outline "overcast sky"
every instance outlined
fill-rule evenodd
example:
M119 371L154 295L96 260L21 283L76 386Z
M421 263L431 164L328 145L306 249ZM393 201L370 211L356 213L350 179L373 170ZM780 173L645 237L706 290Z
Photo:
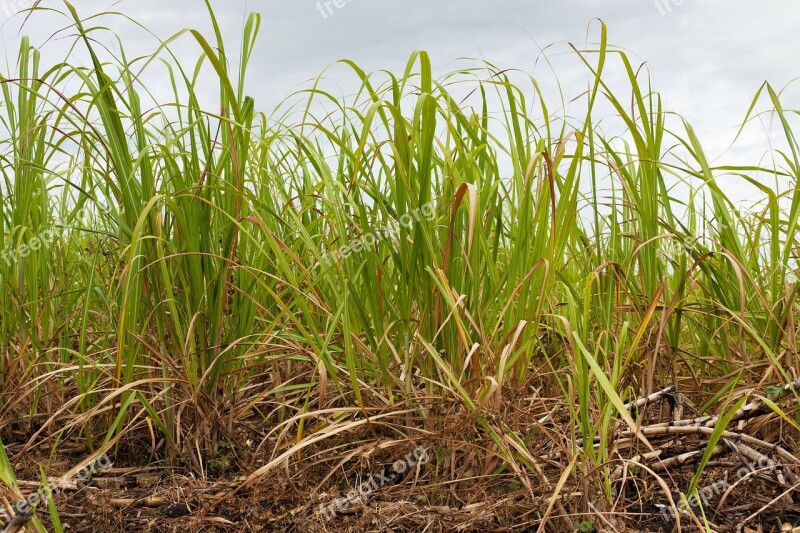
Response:
M223 31L235 46L247 12L254 10L263 14L263 28L249 72L249 91L266 112L293 90L304 86L327 66L342 58L353 59L368 71L383 69L401 71L413 49L428 50L437 73L445 73L459 57L481 57L503 67L522 69L544 77L553 77L542 61L542 47L553 61L567 99L583 92L586 81L574 82L586 74L575 61L560 63L569 42L581 46L598 42L597 17L608 25L610 43L627 50L641 62L647 62L656 89L663 94L667 106L692 121L712 158L719 156L732 139L757 88L767 79L779 90L800 74L800 3L795 0L558 0L337 0L338 9L333 2L310 0L214 0ZM186 27L210 31L203 0L73 0L82 15L115 9L135 18L163 39ZM152 52L157 45L150 36L116 19L106 18L102 21L121 33L129 54ZM55 28L65 25L64 18L42 16L28 22L23 31L38 45L46 42ZM7 20L1 31L7 64L13 64L18 49L20 17ZM346 92L355 88L355 80L344 69L333 69L328 77ZM766 140L755 131L743 141L744 149L760 154L767 150ZM179 56L191 58L191 66L199 52L192 40L184 39L173 46ZM33 3L29 0L0 0L0 17L8 19L7 13ZM60 58L64 46L51 40L45 47L45 57ZM786 92L787 107L800 108L797 87ZM42 5L63 8L60 0L42 0Z

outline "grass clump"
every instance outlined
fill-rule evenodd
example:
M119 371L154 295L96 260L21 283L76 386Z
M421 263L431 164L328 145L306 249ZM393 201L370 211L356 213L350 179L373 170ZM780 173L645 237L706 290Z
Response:
M36 450L56 451L62 442L78 439L89 455L110 451L133 464L160 461L200 479L224 474L235 465L247 475L240 492L281 470L314 480L313 495L356 459L390 462L420 443L433 453L421 476L428 504L454 507L473 503L475 483L490 497L511 492L515 508L491 521L595 532L609 512L650 513L682 492L695 493L719 445L734 438L725 431L749 396L773 386L785 394L766 403L756 437L769 443L779 431L790 457L798 428L791 384L798 374L796 259L800 156L789 111L771 85L762 86L744 120L751 120L757 102L766 101L783 129L786 150L774 152L776 165L713 166L689 123L669 113L627 54L608 46L605 26L595 49L574 51L590 79L579 118L554 115L535 78L477 63L436 79L426 52L413 53L403 73L368 75L352 62L343 63L362 85L352 99L335 98L320 81L298 94L303 106L266 115L246 92L246 72L262 18L252 13L244 25L241 50L230 54L209 6L213 35L185 30L162 42L152 56L131 58L99 49L103 30L65 1L61 10L75 36L64 63L45 66L27 39L22 39L16 72L2 75L0 166L3 171L0 279L0 437L20 461ZM670 386L666 397L697 416L726 413L712 433L669 445L697 455L699 466L682 484L643 466L647 458L665 460L663 435L650 426L668 415L632 401ZM758 208L741 215L719 182L729 175L764 194ZM141 81L156 69L170 80L171 94L151 95ZM197 45L197 63L176 62L169 46L182 39ZM625 131L613 137L602 134L603 109L610 109ZM220 88L216 105L202 107L199 91L211 81ZM13 467L2 454L0 480L15 491ZM606 83L609 68L624 74L625 87L613 89ZM762 184L768 179L791 184L782 191ZM70 60L78 52L91 59L84 67ZM697 510L692 519L706 527L708 518Z

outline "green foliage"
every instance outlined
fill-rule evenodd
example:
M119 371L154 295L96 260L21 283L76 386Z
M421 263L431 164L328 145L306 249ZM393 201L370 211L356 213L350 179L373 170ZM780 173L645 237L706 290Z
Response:
M436 79L427 53L414 52L402 74L367 74L350 61L340 63L362 84L354 99L335 99L320 80L296 96L304 102L297 116L287 107L267 116L245 92L247 67L262 19L257 13L246 18L239 57L228 53L209 5L214 35L185 30L164 41L150 58L111 57L97 45L105 31L65 1L62 14L78 35L70 49L92 59L85 67L71 60L45 67L27 39L21 41L17 70L2 77L0 161L4 178L0 232L7 260L0 261L0 394L0 433L10 421L45 412L53 434L81 433L91 449L115 445L124 433L146 428L156 433L171 457L198 467L206 450L224 468L231 458L218 442L233 439L235 423L252 416L270 420L300 445L342 430L349 414L410 409L431 434L449 427L446 417L429 415L421 398L442 398L460 405L514 472L534 471L526 436L496 420L501 392L534 383L539 395L562 398L579 472L608 468L611 435L618 424L637 425L623 402L674 381L703 384L711 406L739 385L758 384L766 372L776 382L800 370L795 346L799 189L776 190L763 185L763 176L797 183L800 153L781 95L767 84L757 94L744 122L766 94L789 149L776 152L776 166L712 166L690 124L669 114L627 54L608 46L605 26L596 49L576 51L590 80L582 119L553 115L536 79L477 63ZM718 180L724 175L757 187L767 202L748 217L738 212ZM600 104L613 110L626 131L617 137L602 135ZM171 93L151 95L140 81L153 71L169 76ZM177 62L169 49L178 40L196 47L196 63ZM200 89L219 88L215 105L201 107ZM606 84L612 68L623 74L623 88ZM38 235L55 227L58 237L31 246Z

